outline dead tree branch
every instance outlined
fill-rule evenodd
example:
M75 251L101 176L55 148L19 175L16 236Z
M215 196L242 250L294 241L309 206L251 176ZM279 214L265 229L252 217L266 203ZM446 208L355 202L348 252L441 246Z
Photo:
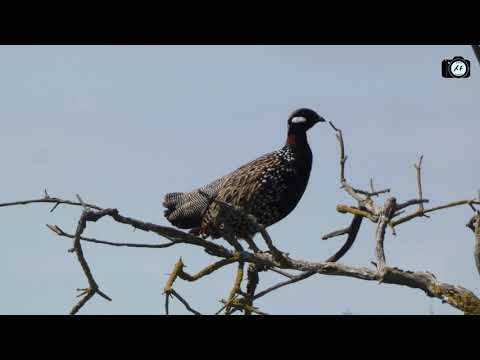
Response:
M260 252L251 239L247 242L253 252L245 251L234 234L227 231L224 237L232 247L231 249L197 236L173 228L146 222L122 215L117 209L101 207L84 202L77 194L77 202L50 196L46 191L42 198L0 204L1 207L42 203L55 205L50 211L55 210L59 205L82 206L82 211L74 234L63 231L58 225L46 225L50 230L59 236L72 239L74 252L88 283L88 287L81 290L80 299L71 310L71 314L75 314L96 294L110 301L111 299L101 290L83 253L82 243L87 243L120 247L141 248L166 248L181 244L191 245L199 248L217 259L209 265L192 275L184 271L185 266L181 258L175 265L164 288L165 300L165 313L169 314L169 301L172 296L180 301L190 313L200 315L174 288L175 281L180 280L191 282L197 281L216 272L231 264L237 264L237 268L231 289L218 314L224 310L226 315L242 310L246 315L253 314L267 315L254 306L254 301L283 287L306 279L314 275L339 276L402 286L422 290L427 296L437 298L467 314L480 314L480 299L472 292L462 287L441 282L430 272L406 271L386 264L385 240L386 230L390 226L394 232L396 226L433 212L458 206L468 205L475 211L475 215L466 225L475 233L475 249L474 254L477 267L480 274L480 216L473 205L480 205L480 199L455 201L427 209L423 206L430 201L423 197L422 175L421 171L423 155L415 165L416 172L417 198L398 203L396 197L390 197L381 205L376 204L373 198L390 192L390 189L376 191L370 178L370 190L364 190L354 187L347 181L345 167L347 159L342 131L330 123L335 132L340 148L340 184L347 194L356 201L355 205L337 204L337 212L353 215L350 226L329 233L323 236L324 240L339 236L347 235L346 241L338 251L323 262L315 262L291 258L288 253L284 253L276 248L267 230L256 218L239 207L213 199L209 199L220 204L222 211L229 212L247 222L261 235L268 248L269 252ZM154 233L168 241L160 244L119 243L82 236L89 222L96 222L104 217L109 217L117 223L130 226L138 230ZM376 269L348 266L337 262L351 249L357 237L364 218L375 224L375 249ZM260 273L264 271L272 271L280 274L288 279L257 292L260 281ZM419 205L414 212L400 217L409 206ZM245 265L249 265L246 272L246 291L242 290ZM301 272L294 275L288 271Z

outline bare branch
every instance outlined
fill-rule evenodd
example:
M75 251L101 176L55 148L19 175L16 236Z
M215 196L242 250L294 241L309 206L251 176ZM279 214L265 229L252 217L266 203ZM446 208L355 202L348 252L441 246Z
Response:
M295 275L293 275L284 271L280 270L276 268L270 268L267 270L272 270L270 271L275 272L286 277L291 279L295 277Z
M350 225L347 239L345 243L340 250L332 256L327 259L326 262L336 262L342 258L347 252L351 247L356 239L362 223L363 217L359 216L354 216Z
M336 137L339 143L340 147L340 180L342 187L351 196L361 204L365 199L358 195L358 190L354 189L347 181L345 175L345 165L347 158L345 154L344 143L342 131L334 126L332 122L329 122L330 126L336 131Z
M355 193L364 195L368 197L377 196L381 195L382 194L389 193L391 190L387 188L379 191L367 191L359 189L353 188L352 188Z
M423 206L422 204L424 203L428 203L430 201L427 199L412 199L402 203L398 204L396 207L396 211L397 211L401 210L410 206L416 205Z
M336 237L347 234L349 233L350 227L348 227L346 228L334 231L323 236L322 235L322 240L326 240L331 238Z
M384 267L382 276L378 271L373 271L367 268L363 268L353 267L336 263L315 263L287 258L288 262L288 268L296 270L315 272L319 274L335 276L343 276L371 281L380 281L385 284L390 284L401 285L424 291L428 296L435 297L468 314L480 314L480 299L472 292L462 287L439 282L433 274L426 272L403 271L397 268ZM246 260L257 262L266 263L272 265L281 266L268 254L253 254Z
M35 203L51 203L55 204L54 208L50 211L53 211L55 207L59 205L60 204L64 204L76 206L82 206L81 202L76 202L48 196L43 198L38 199L26 200L14 202L0 203L0 207L4 207L21 205L25 205ZM95 205L89 204L85 204L87 207L98 210L102 210L103 209Z
M198 280L203 277L208 275L225 266L240 261L242 257L241 257L240 253L236 253L229 258L223 259L208 266L203 269L196 274L195 275L191 275L187 273L183 270L183 263L178 272L178 277L185 281L193 282Z
M162 244L148 244L128 243L124 242L120 243L107 241L99 240L92 238L82 237L81 235L80 239L81 241L93 243L106 245L118 247L122 247L145 248L166 248L177 244L177 242L173 242ZM46 226L52 231L58 235L63 237L75 239L74 235L64 232L61 228L56 225L51 225L47 224Z
M310 277L316 274L316 272L311 271L307 271L293 277L289 280L278 283L260 292L256 295L253 297L253 301L260 298L264 296L273 291L285 286L301 281Z
M392 197L387 200L385 204L384 208L380 216L375 236L376 242L376 246L375 250L377 262L377 269L380 275L383 276L385 267L384 239L385 235L385 231L387 226L397 207L396 203L396 199Z
M392 221L391 225L395 227L401 224L418 217L422 216L422 214L427 214L436 211L458 206L473 204L480 204L480 201L476 200L461 200L459 201L451 202L446 204L435 207L428 209L427 209L422 212L417 211L404 217L400 218L396 220Z
M422 213L424 209L422 200L423 198L422 186L421 177L421 167L423 159L423 155L421 155L419 160L418 163L414 165L416 170L417 178L417 184L418 198L420 202L418 204L418 211Z
M84 256L82 247L80 241L81 234L82 234L86 227L87 221L96 221L107 214L106 210L96 211L98 212L90 211L86 207L80 218L75 235L73 247L75 253L89 284L89 288L84 290L82 295L84 296L72 309L70 313L72 315L76 314L93 296L96 292L98 294L107 300L111 301L111 299L99 289L98 285L93 276L90 268ZM107 209L108 211L112 209Z
M342 204L338 204L340 205L337 205L336 210L341 213L349 213L353 215L365 217L369 219L374 223L378 222L378 216L373 214L367 210L365 209L361 209Z
M202 315L202 314L191 307L186 300L182 297L173 289L172 289L170 294L176 298L184 305L187 310L195 315ZM167 298L168 300L168 295ZM167 314L168 316L168 313Z

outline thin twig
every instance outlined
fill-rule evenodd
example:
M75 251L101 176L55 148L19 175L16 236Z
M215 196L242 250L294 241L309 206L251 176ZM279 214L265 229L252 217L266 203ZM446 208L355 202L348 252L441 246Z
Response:
M6 207L11 206L24 205L36 203L43 203L64 204L76 206L83 206L80 202L76 202L68 200L64 200L59 198L51 197L44 197L44 198L28 200L18 201L14 202L0 203L0 207ZM102 208L92 204L86 204L86 206L90 208L98 210L102 210ZM57 204L55 207L58 206Z
M353 215L356 215L368 218L369 219L374 223L378 222L378 216L373 214L367 210L365 209L361 209L342 204L338 204L340 205L337 205L336 210L341 213L349 213Z
M391 190L387 188L388 189L385 189L377 191L367 191L359 189L353 188L352 188L355 193L361 194L367 196L367 197L378 196L382 194L389 193Z
M171 295L178 299L185 307L187 310L195 315L202 315L202 314L191 307L186 300L182 297L173 289L171 291Z
M290 279L276 284L256 294L253 298L253 300L256 300L264 296L273 291L285 286L301 281L310 277L316 273L317 272L312 272L308 271L295 276L294 277Z
M419 160L417 164L414 165L416 170L417 178L417 183L418 199L421 201L423 198L422 186L421 175L421 168L423 159L423 155L421 155ZM418 211L423 213L424 209L423 202L419 202L418 205Z
M113 209L109 209L98 211L92 211L85 208L79 220L75 234L73 248L78 260L87 279L89 287L83 292L84 296L72 309L70 313L72 315L76 314L87 302L96 293L110 302L111 298L109 297L100 290L98 285L93 276L90 268L85 258L81 244L80 237L86 227L87 221L94 221L94 222L103 217Z
M458 201L452 202L446 204L434 207L429 209L424 209L423 214L427 214L436 211L458 206L473 204L475 204L479 205L480 201L476 200L462 200ZM398 219L391 222L391 225L395 227L399 225L422 215L417 211L411 214L410 214Z
M351 247L355 241L357 237L362 223L363 217L358 215L353 218L350 226L349 227L349 231L347 239L344 245L333 255L326 260L326 262L336 262L340 260L348 251Z
M350 230L350 227L348 227L346 228L334 231L323 236L322 235L322 240L326 240L331 238L336 237L343 235L348 234Z
M417 205L422 205L423 203L427 203L430 201L427 199L413 199L397 204L396 209L396 211L397 211L401 210L410 206Z
M119 247L145 248L166 248L171 246L176 245L176 242L172 242L163 244L148 244L130 243L122 242L122 243L99 240L92 238L82 237L81 235L80 239L81 241L93 243ZM52 231L58 235L63 237L75 239L75 235L69 234L64 231L56 225L51 225L47 224L46 226Z
M291 274L276 268L272 268L268 269L270 270L286 277L291 279L295 277L296 275Z

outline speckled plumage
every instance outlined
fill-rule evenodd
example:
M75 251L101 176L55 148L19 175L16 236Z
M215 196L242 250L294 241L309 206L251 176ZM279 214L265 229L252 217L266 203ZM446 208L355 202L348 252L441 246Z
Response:
M224 224L228 222L229 229L233 228L236 238L251 238L254 234L254 229L249 228L247 223L239 219L225 218L222 213L220 205L210 199L216 199L234 205L242 207L246 212L255 216L259 222L265 226L269 226L279 221L289 214L296 206L301 198L307 186L312 164L312 154L306 138L306 131L317 122L325 120L310 109L299 109L292 114L289 119L288 141L281 149L264 155L246 164L227 175L203 187L187 193L171 193L166 195L163 203L166 208L165 216L175 226L187 229L201 229L201 233L216 238L221 237Z

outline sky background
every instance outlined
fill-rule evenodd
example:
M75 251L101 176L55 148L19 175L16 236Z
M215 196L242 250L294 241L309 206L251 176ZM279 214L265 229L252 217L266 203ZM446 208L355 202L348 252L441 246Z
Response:
M50 195L74 200L77 193L86 201L105 207L116 207L124 215L167 226L160 201L166 192L192 190L267 152L280 148L285 143L287 115L297 107L310 107L343 130L349 159L346 168L348 180L357 187L367 187L371 176L377 188L389 187L400 202L416 197L415 163L423 153L423 189L432 206L455 200L472 198L480 187L480 170L476 150L480 128L479 116L480 69L469 46L0 46L0 203L38 198L46 187ZM66 231L74 233L82 208L61 206L51 213L49 203L0 208L0 314L67 314L76 301L76 290L88 284L74 255L67 252L73 241L53 235L44 224L56 224ZM162 292L169 273L180 256L193 274L214 260L199 248L181 245L165 249L116 248L84 243L85 255L101 288L114 299L111 303L96 295L82 310L82 314L164 314L164 299ZM347 226L352 218L334 211L338 203L355 204L339 187L338 144L329 125L319 124L308 133L314 161L308 188L296 209L285 219L269 229L276 246L296 258L321 261L333 254L343 243L344 237L321 241L321 235ZM347 278L319 275L269 294L255 303L265 312L277 314L403 314L461 314L457 310L414 289ZM388 230L385 245L387 264L405 269L432 272L443 282L459 284L480 295L480 279L473 261L473 235L465 226L472 213L468 206L432 213L431 219L418 219L398 227L396 238ZM177 281L174 288L202 313L212 313L220 308L219 299L227 297L237 268L233 264L195 283ZM110 241L155 243L163 240L105 219L89 224L84 235ZM365 222L353 247L341 261L351 266L369 266L374 257L374 224ZM442 79L441 60L462 55L473 62L470 79ZM278 274L261 274L260 290L284 279ZM188 313L178 301L171 300L171 313Z

